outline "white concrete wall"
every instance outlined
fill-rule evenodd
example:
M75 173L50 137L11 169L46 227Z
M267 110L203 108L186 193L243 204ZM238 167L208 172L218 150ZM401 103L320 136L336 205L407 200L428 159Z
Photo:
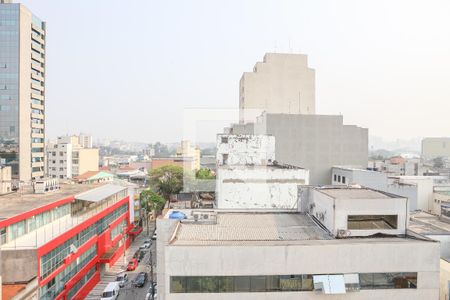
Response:
M359 169L332 167L331 177L333 185L341 185L343 184L334 180L334 175L341 176L345 176L347 184L355 184L405 197L409 199L409 209L412 211L419 209L428 211L429 205L434 200L430 199L428 187L423 190L417 185L421 183L419 180L413 181L416 176L406 177L412 179L397 180L399 179L389 179L387 174L381 172Z
M308 170L300 169L287 169L270 166L266 167L260 166L244 166L242 167L220 167L217 169L216 192L216 199L217 207L221 209L230 208L241 208L245 209L260 208L268 208L272 209L277 208L292 209L297 207L298 191L298 185L307 185L309 181L309 174Z
M273 136L261 135L217 135L217 155L216 157L218 165L224 165L224 155L228 155L226 165L265 165L269 162L275 160L275 139Z
M339 230L347 230L350 236L369 236L377 233L394 234L405 234L408 221L408 207L406 198L389 198L367 199L335 199L313 188L312 193L312 199L313 207L310 213L316 217L326 228L336 236ZM348 215L397 215L397 229L353 230L348 229Z
M274 243L270 245L234 245L212 246L203 245L193 246L186 246L178 245L168 246L161 250L165 253L163 262L158 262L158 270L164 278L165 286L161 287L159 283L162 278L158 277L159 293L159 300L220 299L278 299L282 300L305 299L365 299L387 299L406 300L439 299L439 243L397 239L394 243L389 239L379 240L372 243L373 239L356 240L306 241L299 245L285 245ZM325 295L314 292L244 293L216 294L170 294L169 283L170 276L215 276L313 274L367 273L373 272L418 272L418 288L406 290L368 290L342 295Z

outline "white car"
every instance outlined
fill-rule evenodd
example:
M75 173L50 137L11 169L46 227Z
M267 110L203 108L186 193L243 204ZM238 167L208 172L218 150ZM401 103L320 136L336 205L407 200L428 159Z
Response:
M117 282L110 282L104 290L101 297L101 300L113 300L117 299L120 290L119 283Z
M157 238L157 234L156 230L155 230L151 238L152 240L156 240Z

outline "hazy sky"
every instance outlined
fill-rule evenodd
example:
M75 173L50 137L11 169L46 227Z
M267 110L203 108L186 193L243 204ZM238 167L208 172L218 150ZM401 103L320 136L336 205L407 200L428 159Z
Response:
M265 52L299 52L308 54L310 66L316 70L316 92L317 112L321 114L343 114L345 123L368 127L371 134L390 139L450 135L450 0L330 1L317 0L301 1L251 1L237 0L215 1L73 0L25 0L21 2L47 23L47 130L50 137L61 134L83 131L97 136L139 141L178 141L182 136L183 108L238 108L238 84L242 72L252 70L256 61L261 60Z

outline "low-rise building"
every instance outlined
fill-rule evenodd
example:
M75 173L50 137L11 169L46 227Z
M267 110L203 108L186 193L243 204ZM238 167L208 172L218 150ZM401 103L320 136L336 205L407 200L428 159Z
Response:
M132 210L134 206L133 194L130 195L129 188L114 184L92 185L65 184L53 192L39 194L23 191L11 194L0 196L0 240L2 280L3 294L16 299L83 299L99 281L106 268L112 266L128 246L133 235L138 232L132 222L134 218Z
M390 234L363 236L356 235L351 238L333 235L311 215L299 212L211 211L198 211L185 211L186 219L171 219L172 211L168 211L164 217L157 220L158 235L157 242L157 265L158 299L166 300L241 299L275 299L280 300L309 299L387 299L406 300L439 299L439 243L426 238L420 238L395 230ZM367 206L366 214L370 214L370 205Z
M158 168L169 165L182 167L185 171L194 171L196 167L196 162L194 158L190 157L160 157L156 158L152 158L151 163L151 168L152 170Z
M419 210L430 212L434 211L433 188L437 185L441 185L447 181L447 178L440 176L391 176L383 172L340 166L334 166L332 170L331 180L333 185L358 185L406 197L409 199L409 207L410 211Z
M450 210L445 210L443 217L438 217L438 216L423 212L416 212L412 214L409 224L409 229L416 233L434 240L439 241L440 245L440 300L448 300L450 296Z
M114 175L110 173L103 171L90 171L82 174L74 178L74 179L77 183L88 184L94 184L99 183L110 182L114 180Z

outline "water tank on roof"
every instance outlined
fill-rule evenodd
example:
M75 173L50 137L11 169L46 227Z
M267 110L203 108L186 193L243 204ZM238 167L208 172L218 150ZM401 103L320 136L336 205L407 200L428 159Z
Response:
M186 215L182 212L178 211L174 211L170 213L169 218L170 219L176 219L181 220L186 218Z

